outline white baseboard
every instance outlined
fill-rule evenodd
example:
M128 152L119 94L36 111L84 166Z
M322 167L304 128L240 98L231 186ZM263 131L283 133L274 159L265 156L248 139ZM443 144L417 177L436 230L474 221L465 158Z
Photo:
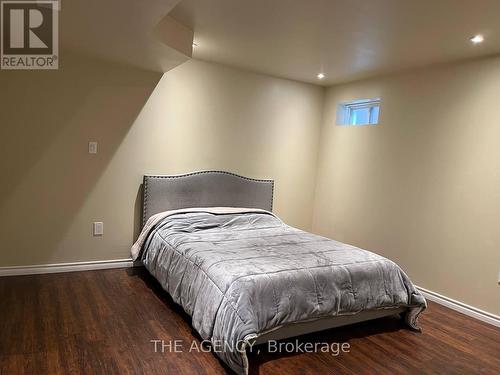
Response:
M116 260L92 261L41 265L0 267L0 276L30 275L67 272L121 268L133 267L134 263L132 259L118 259ZM491 313L479 309L461 302L439 294L421 287L416 288L421 291L425 298L459 312L500 328L500 317Z
M418 286L416 286L425 298L429 300L474 318L498 327L500 327L500 317L491 313L487 312L466 304L423 288Z
M116 260L92 261L65 263L38 265L22 266L0 267L0 277L3 276L26 275L55 273L81 271L106 269L121 268L133 267L134 263L132 259L118 259Z

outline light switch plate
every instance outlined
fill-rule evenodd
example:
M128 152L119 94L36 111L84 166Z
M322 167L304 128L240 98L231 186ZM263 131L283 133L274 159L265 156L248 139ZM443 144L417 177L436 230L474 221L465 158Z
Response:
M93 235L96 236L102 236L103 234L103 222L94 222L93 225Z
M98 147L98 143L94 141L90 141L88 144L88 150L89 154L97 154Z

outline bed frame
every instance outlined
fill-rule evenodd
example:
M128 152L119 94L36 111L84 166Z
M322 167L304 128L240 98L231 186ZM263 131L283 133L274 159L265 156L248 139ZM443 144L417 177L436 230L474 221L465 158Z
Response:
M202 171L179 175L145 175L143 182L143 226L148 218L157 213L169 210L197 207L232 207L259 208L271 211L273 206L274 181L267 179L254 179L223 171ZM258 345L273 340L279 340L319 331L392 315L406 313L406 308L395 308L364 311L351 315L344 315L285 325L263 334L254 340L253 344Z

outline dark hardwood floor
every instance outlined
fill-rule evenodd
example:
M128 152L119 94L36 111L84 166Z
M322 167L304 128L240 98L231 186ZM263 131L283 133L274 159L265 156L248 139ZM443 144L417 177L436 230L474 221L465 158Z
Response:
M111 270L0 278L0 374L223 374L231 372L209 352L156 353L151 340L182 340L184 347L190 348L192 340L201 341L189 324L189 319L158 285L143 269ZM300 337L300 342L350 343L350 351L334 356L330 353L275 354L264 350L250 354L251 374L433 374L500 374L500 329L491 326L430 302L420 321L424 333L413 332L404 328L399 319L391 317Z

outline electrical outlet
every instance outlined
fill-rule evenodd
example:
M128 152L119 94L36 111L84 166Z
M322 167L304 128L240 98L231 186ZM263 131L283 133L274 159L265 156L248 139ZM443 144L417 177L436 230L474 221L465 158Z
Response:
M104 230L103 226L103 222L94 222L93 225L93 236L102 236L103 234L103 230Z
M98 143L94 141L90 141L88 144L88 153L91 154L97 154L98 147Z

